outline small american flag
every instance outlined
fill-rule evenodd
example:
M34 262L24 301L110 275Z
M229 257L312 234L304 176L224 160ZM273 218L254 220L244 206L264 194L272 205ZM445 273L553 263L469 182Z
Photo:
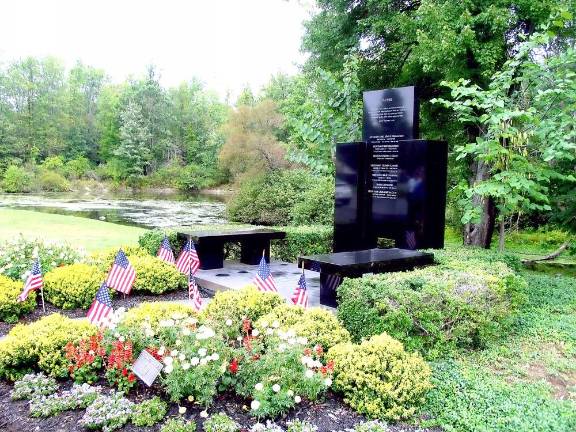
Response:
M176 266L178 270L182 273L187 274L191 271L194 275L200 266L200 261L197 253L193 243L190 238L182 250L182 251L176 262Z
M301 307L307 308L308 304L308 296L305 276L303 272L299 279L297 286L293 295L291 299L294 304L298 306L303 306Z
M414 231L410 230L406 231L405 238L406 244L408 249L413 250L417 249L417 244L416 235Z
M124 252L120 249L116 256L112 267L105 282L107 286L125 294L129 294L136 278L136 272L129 262Z
M41 269L38 258L36 258L32 267L31 272L27 278L25 283L23 289L22 293L17 298L18 302L22 302L26 300L30 292L39 289L43 288L43 281L41 271Z
M264 256L260 260L258 271L254 279L254 282L259 289L259 290L267 292L277 292L277 288L269 267Z
M202 301L196 280L195 279L194 274L191 270L188 276L189 299L192 300L192 304L196 311L200 310L202 305Z
M175 262L175 258L171 248L171 246L167 236L164 236L164 238L158 250L157 255L158 258L170 264L174 264Z
M112 312L112 305L107 286L104 281L99 289L93 302L91 306L88 311L87 316L88 320L93 324L100 325L105 318Z

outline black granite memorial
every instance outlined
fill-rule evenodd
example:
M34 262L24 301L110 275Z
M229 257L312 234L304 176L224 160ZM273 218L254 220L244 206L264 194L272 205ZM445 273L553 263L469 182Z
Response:
M447 159L447 143L418 139L418 100L414 86L399 88L364 92L363 142L338 144L336 151L336 184L334 246L334 252L361 250L375 248L380 237L394 240L396 247L407 249L442 248L444 243Z

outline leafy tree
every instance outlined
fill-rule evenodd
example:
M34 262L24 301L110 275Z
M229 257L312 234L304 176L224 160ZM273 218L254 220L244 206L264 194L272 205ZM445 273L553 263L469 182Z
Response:
M576 55L573 46L548 57L541 56L555 39L558 30L564 29L564 21L572 18L572 14L565 10L552 24L519 45L513 58L505 63L501 70L495 73L486 89L463 79L446 84L451 90L452 99L433 100L453 110L459 121L467 125L472 125L480 131L479 135L474 141L455 148L459 159L471 158L484 173L469 185L463 185L465 191L463 223L467 224L466 234L474 236L472 222L479 223L484 216L483 207L489 198L496 204L500 226L500 250L504 250L505 218L514 212L550 211L549 186L552 178L576 182L574 175L565 175L556 168L559 162L568 161L572 164L576 159L576 134L573 123L573 117L576 110L576 74L574 70Z
M331 72L343 71L347 56L352 50L359 58L358 75L362 89L382 88L416 84L421 101L421 132L429 139L448 139L451 147L472 141L481 133L473 124L464 130L442 106L428 103L431 98L448 97L449 92L441 85L441 81L452 81L462 78L486 89L493 75L513 56L524 36L533 33L536 28L547 20L553 9L565 5L574 10L574 0L545 0L538 2L531 0L475 1L469 0L410 0L406 1L386 0L317 0L319 12L306 23L306 33L303 40L303 48L311 54L305 69L309 71L318 67ZM483 206L483 225L472 224L474 235L466 237L467 243L488 246L492 236L494 205L489 199ZM485 173L484 165L466 157L467 166L452 164L450 177L455 187L463 175L471 182L484 179ZM573 34L573 26L569 26L567 34Z
M276 139L276 131L283 126L283 117L277 112L275 103L270 100L263 100L253 107L247 106L239 106L235 112L231 113L224 127L226 139L219 156L222 167L228 170L236 177L249 172L253 174L258 172L276 170L288 166L285 157L285 149L283 144Z
M152 134L148 131L146 122L139 106L133 102L129 102L125 109L121 113L120 140L120 146L114 151L114 155L122 162L126 170L127 177L132 181L136 181L146 173L146 169L152 158L152 153L149 148L149 141Z

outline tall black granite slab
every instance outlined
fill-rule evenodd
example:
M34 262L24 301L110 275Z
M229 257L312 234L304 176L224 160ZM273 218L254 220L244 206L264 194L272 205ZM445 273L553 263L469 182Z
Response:
M333 248L334 252L339 252L353 250L366 249L371 247L367 242L368 227L366 223L368 210L366 206L365 182L367 165L366 161L367 157L366 146L365 142L339 143L336 148L335 202L334 219L334 241Z
M389 163L397 167L393 178L386 174L370 170L369 177L372 187L367 192L367 200L369 201L370 217L367 221L370 230L369 237L394 239L396 247L408 249L443 248L444 242L447 165L447 143L441 141L419 140L399 140L397 151L389 158ZM371 165L380 160L379 155L369 148L368 157Z

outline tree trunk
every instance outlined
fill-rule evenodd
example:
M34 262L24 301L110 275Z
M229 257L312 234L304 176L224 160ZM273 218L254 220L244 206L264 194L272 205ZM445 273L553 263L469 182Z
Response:
M473 204L481 209L481 217L479 223L469 223L464 226L464 244L470 246L476 246L488 249L490 248L493 232L494 232L496 208L492 199L476 195L472 197ZM487 179L489 175L488 168L482 161L474 161L471 166L472 176L469 182L473 185Z
M505 221L504 217L500 217L499 228L499 252L504 252L505 242Z

